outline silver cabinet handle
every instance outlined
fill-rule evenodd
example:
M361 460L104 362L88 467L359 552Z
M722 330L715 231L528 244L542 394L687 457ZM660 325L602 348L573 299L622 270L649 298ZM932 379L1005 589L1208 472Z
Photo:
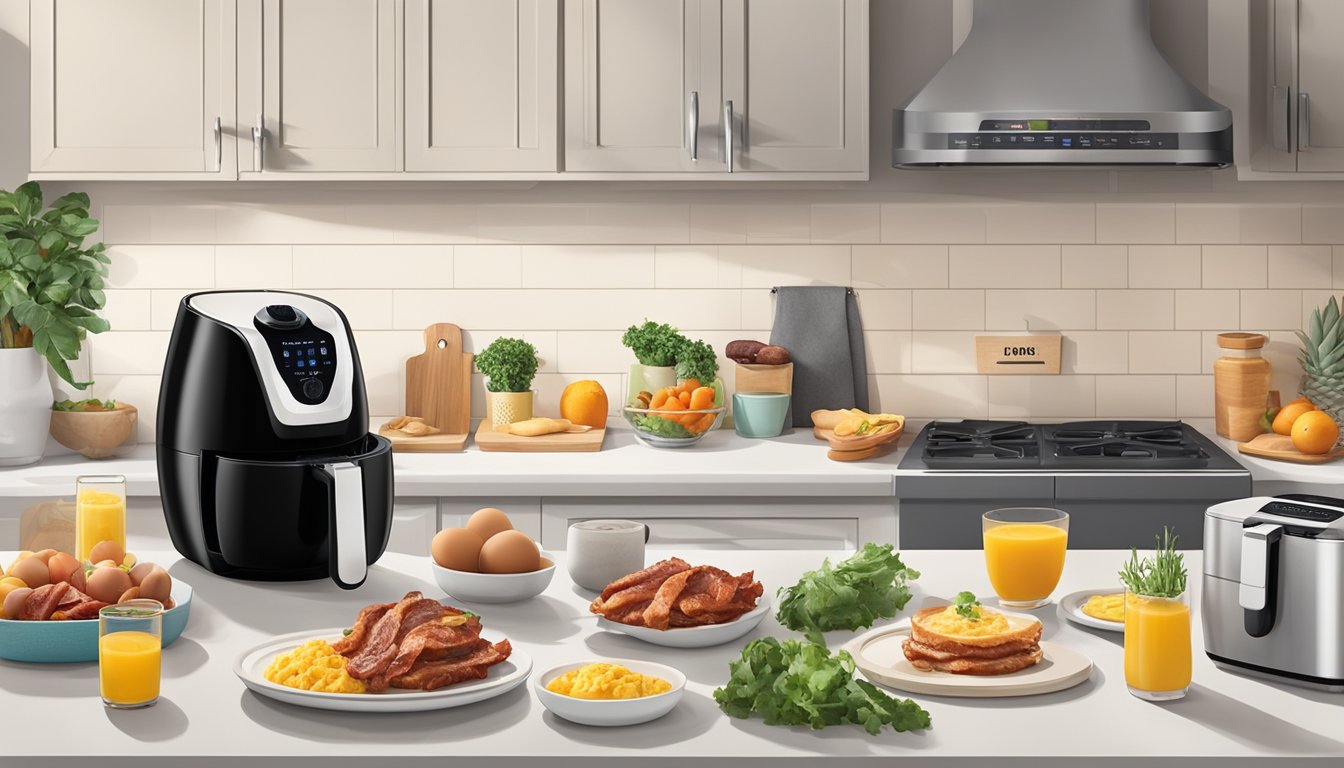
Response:
M213 127L213 133L215 146L216 164L216 171L222 171L222 118L217 116L214 120Z
M264 136L264 128L263 115L258 114L254 125L252 129L252 134L254 157L254 170L259 171L263 170L263 166L264 156L263 152Z
M1273 149L1286 152L1291 152L1289 139L1291 115L1290 98L1290 87L1276 85L1271 87L1271 100L1272 106L1270 111L1272 142Z
M734 162L734 115L733 102L729 100L724 103L724 128L725 150L725 161L727 170L730 174L735 171Z
M1298 98L1299 114L1298 141L1298 151L1306 151L1311 145L1310 116L1310 107L1309 94L1301 91Z
M698 160L699 102L698 91L691 91L689 95L687 117L688 146L690 158L693 162Z

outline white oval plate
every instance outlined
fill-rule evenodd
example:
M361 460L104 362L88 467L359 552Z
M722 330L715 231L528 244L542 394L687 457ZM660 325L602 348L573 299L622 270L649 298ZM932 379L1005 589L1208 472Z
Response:
M700 648L716 646L741 638L757 627L769 612L770 602L768 593L763 593L754 609L729 623L659 630L619 623L599 616L597 620L598 627L604 630L623 633L652 644L676 648Z
M1057 615L1069 621L1084 626L1107 631L1124 632L1124 623L1104 620L1087 615L1081 609L1083 605L1092 595L1106 595L1124 592L1123 588L1109 587L1098 589L1083 590L1068 594L1059 600L1057 608Z
M576 723L593 726L626 726L644 723L662 717L676 707L682 697L686 682L685 675L674 668L657 663L628 659L602 659L597 661L621 665L637 673L659 677L672 684L672 690L660 694L633 699L611 700L592 700L576 698L548 691L546 686L558 676L593 662L589 661L572 662L554 667L539 676L534 683L537 695L543 706L557 716Z
M445 709L471 704L501 695L524 683L533 667L532 658L515 646L507 660L490 668L486 678L452 685L435 691L398 691L394 689L384 693L345 694L305 691L276 684L265 679L265 671L276 655L290 650L312 639L324 639L334 643L342 637L343 627L293 633L273 638L242 653L235 661L234 671L247 688L260 695L294 705L325 710L353 712L409 712ZM480 636L493 643L505 639L501 635L485 629Z
M872 630L846 644L843 648L851 654L860 672L871 681L907 693L956 697L1001 697L1039 695L1073 687L1089 679L1093 664L1087 657L1062 645L1047 641L1040 642L1044 658L1034 666L1008 674L991 676L961 675L938 671L926 671L915 668L904 656L901 643L909 636L909 619Z

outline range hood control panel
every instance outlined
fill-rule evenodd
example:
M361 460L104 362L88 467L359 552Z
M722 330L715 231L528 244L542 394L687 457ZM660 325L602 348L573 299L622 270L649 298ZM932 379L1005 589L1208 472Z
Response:
M1154 150L1179 149L1178 133L1093 133L996 132L948 133L947 149L966 150L1030 150L1034 149L1055 150Z

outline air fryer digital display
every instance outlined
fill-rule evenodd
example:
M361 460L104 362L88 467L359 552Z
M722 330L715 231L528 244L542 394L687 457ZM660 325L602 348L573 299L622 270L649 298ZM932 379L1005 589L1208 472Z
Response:
M256 320L254 324L267 342L275 365L293 396L301 403L318 404L325 400L331 389L338 363L332 335L316 327L305 316L301 325L295 328L277 328Z

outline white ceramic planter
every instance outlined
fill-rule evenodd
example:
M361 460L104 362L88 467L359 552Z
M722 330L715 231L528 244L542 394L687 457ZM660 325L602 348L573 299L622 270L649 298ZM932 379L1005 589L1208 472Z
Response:
M53 392L48 378L46 361L30 348L0 349L0 466L14 466L34 463L42 458L50 425Z
M677 385L674 366L648 366L634 362L630 367L629 384L627 403L636 403L638 392L643 391L654 393L661 389Z
M487 405L487 415L491 423L495 425L509 424L533 418L534 393L530 391L526 392L486 392Z

